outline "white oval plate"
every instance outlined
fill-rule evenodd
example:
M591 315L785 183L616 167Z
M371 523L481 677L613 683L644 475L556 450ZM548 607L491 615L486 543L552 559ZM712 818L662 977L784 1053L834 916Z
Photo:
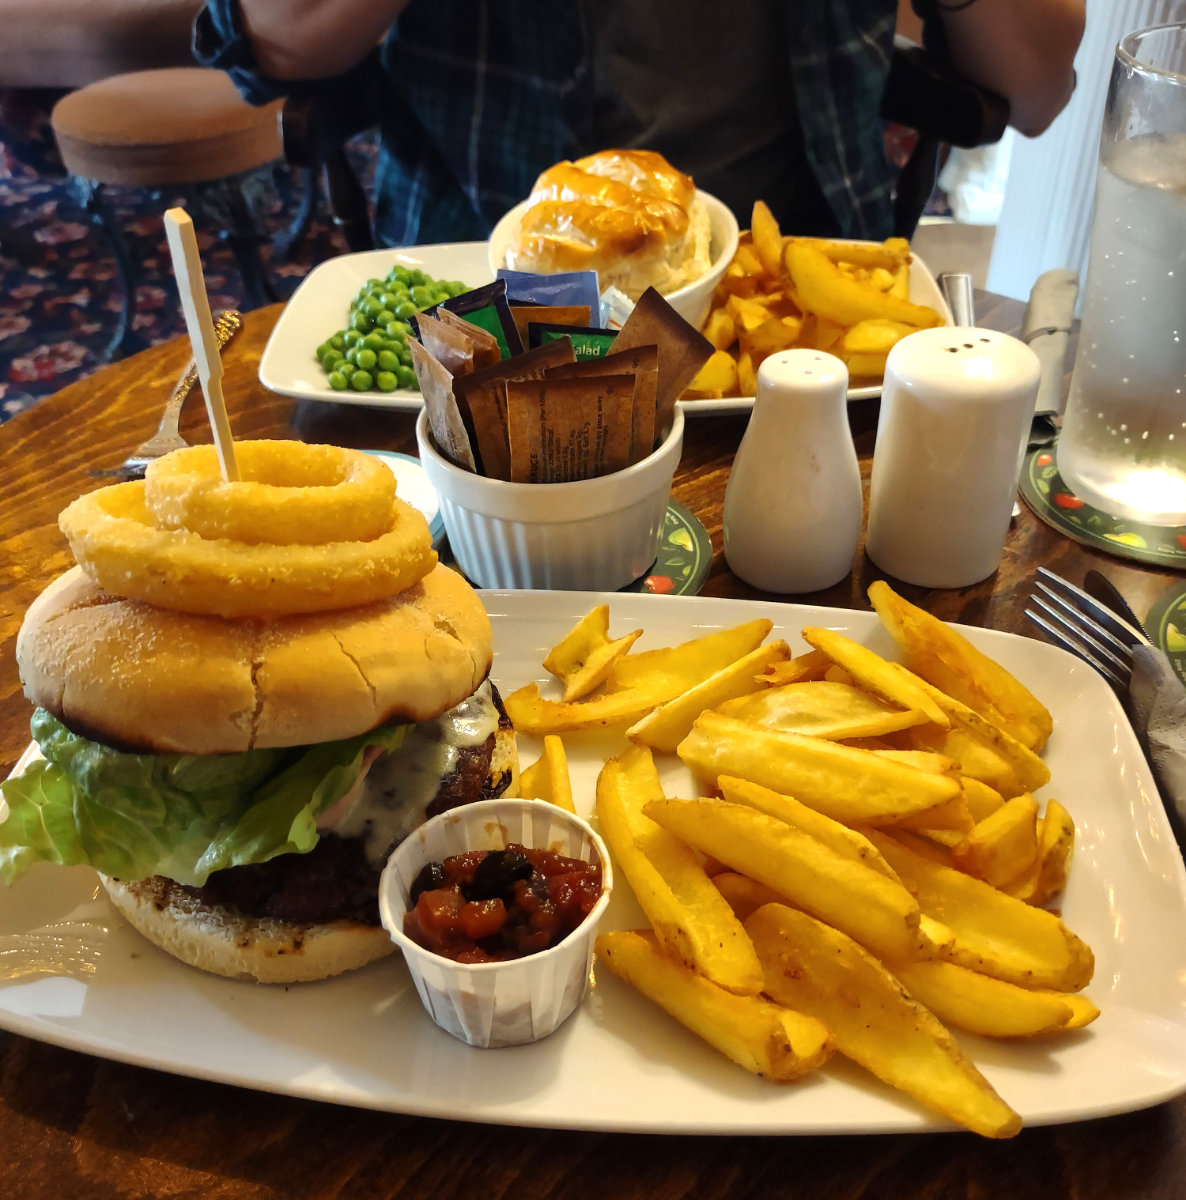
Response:
M260 360L259 379L267 389L293 398L416 412L423 405L420 391L403 390L390 393L331 390L315 354L317 346L345 327L351 302L367 279L384 277L395 263L420 269L437 279L458 279L475 287L492 280L487 241L375 250L342 255L318 264L295 290L278 319ZM910 292L912 300L936 308L950 325L951 315L933 276L917 254L910 265ZM748 412L754 403L751 396L685 402L685 416ZM849 388L849 401L868 399L880 395L880 384Z

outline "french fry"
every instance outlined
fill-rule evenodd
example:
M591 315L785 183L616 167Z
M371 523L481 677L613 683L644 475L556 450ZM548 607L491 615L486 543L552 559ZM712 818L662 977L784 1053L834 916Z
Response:
M1049 769L1036 753L1006 730L897 663L891 666L902 675L920 685L934 700L952 726L958 726L970 737L980 742L1006 763L1012 778L1005 781L1008 795L1015 795L1022 791L1035 791L1050 781Z
M647 688L662 696L660 702L671 699L699 683L703 679L756 649L770 633L774 623L764 617L732 627L715 631L671 647L664 647L631 654L616 661L607 680L607 686L611 691Z
M881 826L895 823L908 815L941 805L961 793L958 777L935 774L880 757L876 752L851 748L828 741L756 726L711 712L702 713L676 753L696 774L713 783L722 775L738 777L791 796L846 824Z
M766 992L777 1002L820 1019L830 1030L837 1050L883 1080L974 1132L993 1138L1011 1137L1021 1130L1021 1121L967 1057L941 1022L908 994L886 967L849 937L806 914L775 903L756 910L745 923L766 970Z
M599 960L693 1032L751 1073L780 1082L792 1082L822 1065L832 1054L831 1036L823 1023L759 996L735 996L667 956L651 933L642 931L617 931L598 935L594 948Z
M1005 889L1028 873L1036 870L1039 858L1037 801L1027 792L1009 799L996 811L977 823L954 851L955 862L960 868L998 888Z
M890 238L879 244L815 239L814 243L823 254L836 264L844 263L866 268L895 270L908 265L912 261L908 242L903 238Z
M897 595L884 581L876 581L868 588L868 596L877 614L897 643L905 666L917 675L986 718L1035 752L1040 752L1052 732L1052 718L1044 705L1004 668L974 646L955 629Z
M755 676L771 666L789 658L789 648L784 640L763 645L715 672L702 682L654 709L625 732L629 740L672 754L690 730L695 720L704 710L755 691Z
M833 630L816 627L804 627L802 637L810 645L826 654L863 686L889 703L904 709L923 713L927 720L943 728L949 728L950 721L940 704L921 686L899 669L898 664L888 661L854 640Z
M736 328L732 319L722 306L711 310L703 328L704 335L717 351L727 351L736 339L737 335ZM733 363L733 375L729 378L735 378L736 367Z
M1028 989L978 973L955 963L931 960L895 964L894 972L913 996L945 1023L975 1034L996 1038L1024 1038L1086 1025L1098 1015L1098 1008L1084 996L1041 989Z
M731 993L754 995L761 989L762 973L746 933L687 845L654 822L644 811L650 803L664 800L661 784L649 750L634 747L605 764L596 783L596 809L601 828L615 861L624 874L666 952Z
M884 318L902 322L918 329L941 325L944 319L936 310L877 290L843 275L829 258L808 239L792 238L786 242L783 255L783 267L807 309L846 326L871 318Z
M819 680L766 688L715 706L724 715L765 726L833 740L874 736L903 729L925 722L928 717L916 710L904 710L852 685Z
M1075 826L1067 810L1056 799L1050 799L1046 805L1045 812L1039 823L1038 842L1038 857L1035 869L1029 877L1016 882L1005 890L1030 904L1045 905L1061 893L1066 885L1074 842Z
M911 957L918 953L918 907L909 892L896 880L854 858L840 854L804 831L748 806L710 798L692 800L656 799L644 805L644 813L686 843L717 858L729 867L774 889L787 901L846 932L879 955L893 960Z
M542 665L564 682L563 701L570 702L590 693L603 683L617 658L628 652L643 630L639 629L617 639L610 639L608 633L609 609L605 603L590 610L549 652Z
M883 318L871 318L851 326L844 335L841 341L842 349L853 354L866 354L885 355L894 344L908 334L915 331L913 326Z
M767 204L758 199L753 205L751 224L754 250L764 272L774 280L779 277L783 241L781 232L776 220Z
M775 686L822 679L830 663L829 659L821 651L811 650L785 662L775 664L763 672L761 682L766 686Z
M516 728L523 733L542 734L588 730L635 723L655 707L683 693L709 675L759 646L771 629L773 623L763 617L674 646L616 657L610 669L604 693L587 699L569 702L551 700L542 696L536 683L528 684L505 697L505 707Z
M699 397L719 398L723 396L736 394L738 387L738 374L736 362L726 349L722 348L714 351L694 377L689 385L690 392ZM732 325L732 321L727 313L723 316Z
M944 953L952 961L1023 987L1077 992L1090 982L1095 965L1091 949L1052 913L1027 904L978 879L934 861L906 846L901 839L870 829L867 834L917 899L921 910L951 928L956 940Z
M785 822L817 839L838 854L870 867L898 882L897 876L876 847L861 833L817 811L789 796L783 795L744 780L723 776L717 781L723 796L729 802L747 805Z
M543 737L543 751L539 759L520 772L519 795L526 799L540 799L553 804L570 812L575 812L567 760L562 740L558 735L548 734Z

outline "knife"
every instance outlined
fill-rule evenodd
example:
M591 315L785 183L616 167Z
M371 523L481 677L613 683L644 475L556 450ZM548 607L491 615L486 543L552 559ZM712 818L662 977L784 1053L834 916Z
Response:
M1021 339L1033 349L1039 358L1041 370L1028 447L1049 446L1058 432L1058 419L1063 407L1063 378L1065 373L1068 338L1071 333L1079 287L1078 275L1070 269L1052 269L1039 276L1031 292L1021 326Z

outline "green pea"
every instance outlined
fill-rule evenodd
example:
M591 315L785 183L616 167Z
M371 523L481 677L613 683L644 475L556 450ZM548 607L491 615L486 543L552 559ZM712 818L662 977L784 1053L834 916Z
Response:
M344 343L344 348L353 345L362 340L363 334L355 328L349 328L341 335Z
M407 366L411 366L412 360L412 353L406 344L396 352L401 363Z
M392 371L380 371L376 376L375 381L376 385L381 392L394 392L399 385L397 377Z
M383 349L378 353L377 360L381 373L389 373L394 371L400 364L399 356L396 352L389 349Z
M394 310L395 318L404 319L415 315L418 310L418 306L409 299L398 304Z
M356 364L363 372L372 372L376 366L377 360L377 354L373 349L365 348L358 352L356 360Z
M368 332L373 326L373 321L370 315L364 310L360 309L353 314L350 319L350 327L362 333Z
M344 361L345 357L342 352L335 350L331 348L321 360L323 366L327 371L331 371L336 368L338 364Z
M366 391L371 389L373 385L373 378L371 372L364 370L355 370L350 378L350 386L353 390L361 392Z
M411 293L411 297L418 307L425 308L429 306L434 302L433 293L429 287L422 285L417 285L412 288Z
M344 333L337 333L328 341L332 348L338 351L345 350L346 338Z
M414 390L418 388L418 381L414 370L409 366L400 364L395 373L401 389Z
M329 374L328 379L329 386L334 390L346 390L350 383L346 375L340 370L335 370Z
M362 345L371 350L378 350L386 340L385 335L376 329L367 333L362 342Z

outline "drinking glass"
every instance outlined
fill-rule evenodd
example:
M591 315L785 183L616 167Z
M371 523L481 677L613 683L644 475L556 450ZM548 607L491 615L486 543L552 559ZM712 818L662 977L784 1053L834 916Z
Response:
M1056 459L1062 478L1081 499L1111 515L1160 526L1186 525L1186 22L1141 29L1122 38L1117 47L1105 109L1086 285L1083 292L1080 337Z

